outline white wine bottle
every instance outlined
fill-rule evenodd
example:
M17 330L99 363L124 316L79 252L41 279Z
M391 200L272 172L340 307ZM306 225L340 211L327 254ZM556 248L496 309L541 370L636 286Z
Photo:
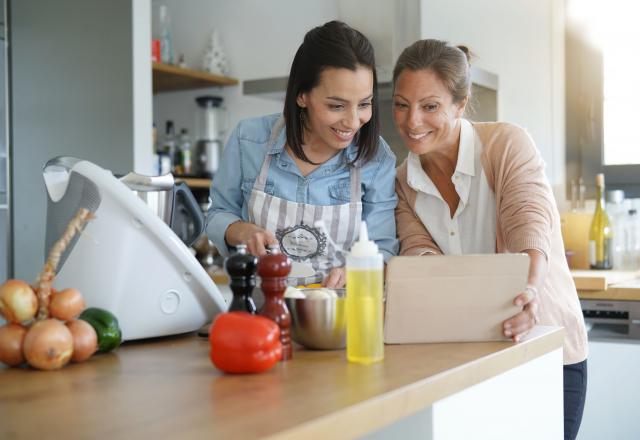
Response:
M589 231L589 261L591 269L612 269L612 250L611 246L612 238L612 230L609 218L605 209L605 186L603 174L596 174L596 207Z

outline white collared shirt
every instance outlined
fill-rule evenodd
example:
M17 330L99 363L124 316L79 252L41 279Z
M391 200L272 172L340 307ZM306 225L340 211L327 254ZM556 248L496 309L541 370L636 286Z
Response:
M456 168L452 177L452 181L460 200L453 218L451 218L449 206L440 194L435 185L423 169L420 162L420 157L410 152L408 156L407 178L409 186L417 192L415 207L416 213L444 254L475 254L496 252L496 211L495 196L489 185L480 161L481 145L476 138L473 127L469 121L461 119L460 143Z

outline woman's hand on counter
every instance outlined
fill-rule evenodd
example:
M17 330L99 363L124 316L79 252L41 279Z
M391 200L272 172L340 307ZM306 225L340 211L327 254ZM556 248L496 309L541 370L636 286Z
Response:
M252 223L238 221L229 225L225 234L225 239L228 245L234 246L243 243L247 245L247 251L252 254L258 256L266 254L266 247L270 245L278 245L278 241L271 232Z
M322 283L324 287L331 288L343 288L346 283L346 272L344 266L339 268L333 268L329 273Z
M514 305L523 307L522 311L503 323L503 329L505 336L512 338L514 342L518 342L538 323L538 310L537 289L533 286L527 285L522 293L517 296L514 300Z
M523 292L518 295L514 300L514 304L519 307L522 307L522 311L511 318L503 322L503 331L505 336L512 338L514 342L519 342L538 322L538 290L544 283L548 269L548 261L545 253L537 249L528 249L523 252L528 254L530 258L529 271L527 284Z

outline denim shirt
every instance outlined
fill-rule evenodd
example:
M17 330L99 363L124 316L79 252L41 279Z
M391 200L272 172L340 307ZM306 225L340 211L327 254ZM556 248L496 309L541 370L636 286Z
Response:
M237 221L248 221L248 204L253 186L267 154L273 155L264 191L268 194L294 202L323 206L343 204L350 201L349 170L347 163L352 161L357 153L357 146L352 144L306 176L302 176L295 162L285 150L286 135L283 129L272 146L268 146L272 129L280 114L242 120L232 132L223 152L221 162L213 181L210 193L212 203L207 217L207 233L220 253L226 257L229 253L224 236L229 225ZM376 155L361 167L362 205L362 219L367 222L369 237L376 242L385 260L396 254L398 249L394 212L397 202L394 185L395 177L395 157L386 143L381 137Z

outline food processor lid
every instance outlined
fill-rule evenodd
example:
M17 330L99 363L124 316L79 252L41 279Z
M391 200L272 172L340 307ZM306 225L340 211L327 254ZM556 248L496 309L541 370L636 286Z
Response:
M148 176L139 174L134 172L131 172L120 178L120 181L126 185L130 189L136 191L167 191L173 189L175 182L173 175L170 173L158 176Z
M194 98L199 106L204 108L213 107L220 107L223 101L223 98L219 96L205 95Z
M46 162L42 169L43 177L48 194L52 201L56 202L62 198L66 191L70 176L71 171L77 163L84 161L81 159L69 156L57 156Z
M45 242L45 259L58 239L62 236L67 226L74 216L79 208L84 208L95 214L102 202L101 191L93 180L96 166L85 160L67 156L59 156L48 161L43 167L43 176L48 195L47 208ZM59 268L63 267L68 256L74 248L80 236L76 235L69 243L64 253L60 254Z

